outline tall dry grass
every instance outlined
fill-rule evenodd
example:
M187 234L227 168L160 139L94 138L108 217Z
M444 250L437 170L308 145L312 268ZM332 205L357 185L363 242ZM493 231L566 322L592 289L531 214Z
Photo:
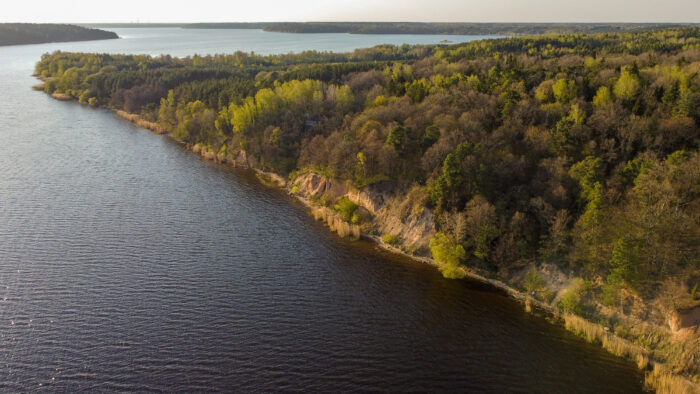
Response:
M647 372L645 379L645 384L646 388L654 390L658 393L665 394L696 394L700 393L700 388L688 380L680 376L674 374L670 372L660 364L656 364L652 371Z
M315 219L323 221L327 224L331 231L338 233L342 238L359 239L361 234L360 231L360 226L346 222L341 216L332 210L326 207L314 207L312 210L312 214Z
M648 351L641 347L606 331L603 327L572 314L567 313L562 315L566 329L583 338L588 342L600 344L604 349L617 356L626 358L634 362L640 370L647 370L652 363ZM645 385L648 389L665 394L700 394L700 387L689 380L670 371L663 364L655 363L653 369L645 374Z
M585 339L587 342L600 344L604 349L617 356L626 358L637 363L638 367L642 369L646 368L649 363L648 353L645 349L626 340L618 337L607 331L599 325L588 321L574 314L566 313L562 315L565 322L566 329Z
M166 130L158 124L154 122L152 122L142 119L139 115L130 113L122 110L116 110L116 115L135 124L138 127L150 130L159 134L163 134Z

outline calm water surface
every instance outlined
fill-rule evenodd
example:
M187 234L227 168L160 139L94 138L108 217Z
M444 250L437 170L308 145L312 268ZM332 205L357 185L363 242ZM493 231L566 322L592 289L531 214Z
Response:
M613 357L537 317L523 312L521 306L479 284L442 279L435 269L381 252L373 244L344 242L309 217L301 206L279 191L262 186L250 174L204 162L166 138L138 129L108 112L57 101L31 89L33 64L44 52L59 50L186 55L252 50L263 54L313 49L338 51L387 42L432 43L444 38L460 41L469 37L417 36L360 36L341 34L291 35L242 30L117 29L123 40L0 48L0 320L0 391L92 392L97 391L317 391L592 392L639 392L642 378L632 365Z

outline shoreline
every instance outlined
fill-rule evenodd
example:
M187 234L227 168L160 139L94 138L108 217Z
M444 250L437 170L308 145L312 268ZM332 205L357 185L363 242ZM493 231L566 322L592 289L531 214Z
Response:
M459 271L465 275L462 279L475 281L489 286L521 304L527 313L545 312L545 319L552 324L559 325L568 331L592 344L597 345L608 352L636 364L638 368L645 375L644 384L645 389L658 392L679 393L700 393L700 385L684 376L673 373L664 364L653 359L650 349L639 346L624 338L620 337L602 325L588 320L583 317L562 311L554 305L548 304L535 298L526 292L522 292L501 281L483 276L464 266L459 266ZM258 181L264 184L282 189L290 196L295 198L306 207L307 213L319 219L314 213L318 206L313 204L310 200L292 192L289 182L278 174L261 170L248 165L240 165L234 160L227 160L221 156L202 148L199 144L191 145L178 140L156 123L145 120L140 115L114 109L108 109L117 116L141 128L166 136L202 158L233 168L241 168L251 170L258 175ZM415 256L385 242L378 236L361 232L358 238L371 242L386 251L404 256L418 262L430 265L436 268L440 266L436 261L428 257ZM62 101L72 101L77 99L65 94L55 93L50 97ZM335 232L326 219L322 219L331 232Z

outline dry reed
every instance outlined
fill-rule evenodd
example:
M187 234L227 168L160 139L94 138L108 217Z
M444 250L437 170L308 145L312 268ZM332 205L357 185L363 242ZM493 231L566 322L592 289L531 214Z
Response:
M686 379L670 372L660 364L656 364L652 371L647 372L645 379L645 385L648 389L652 389L661 394L696 394L700 393L699 387Z
M590 322L574 314L566 313L562 315L565 322L566 329L585 339L588 343L598 343L609 352L617 356L626 358L630 360L635 361L640 368L646 368L649 362L646 350L624 339L620 338L609 332L599 325Z
M331 231L338 233L342 238L359 239L360 237L360 229L358 225L352 224L347 222L337 213L326 207L314 207L311 212L315 219L323 221L327 224Z
M165 129L161 127L158 123L152 122L142 119L139 115L120 110L115 111L116 115L135 124L138 127L150 130L156 133L161 134L165 132Z

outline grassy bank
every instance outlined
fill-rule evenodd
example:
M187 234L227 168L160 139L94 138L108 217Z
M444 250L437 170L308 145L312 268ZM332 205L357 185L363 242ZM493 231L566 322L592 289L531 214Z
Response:
M645 372L645 386L649 389L661 393L675 394L679 393L700 393L700 386L695 382L674 373L668 365L653 360L650 350L614 335L610 331L599 325L586 320L582 317L567 313L559 315L564 322L565 328L589 342L600 346L612 354L626 359L636 363L637 367Z

